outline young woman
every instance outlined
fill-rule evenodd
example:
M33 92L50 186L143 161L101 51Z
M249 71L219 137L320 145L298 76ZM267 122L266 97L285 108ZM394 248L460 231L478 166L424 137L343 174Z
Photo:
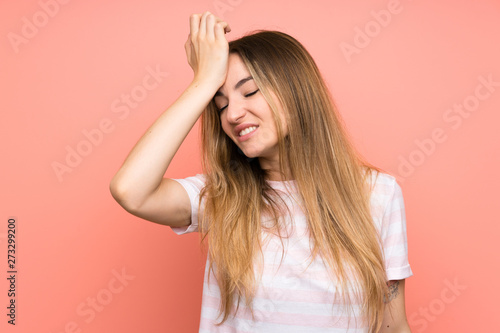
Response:
M299 42L284 33L273 31L261 31L228 43L224 34L230 31L229 25L208 12L190 17L190 34L185 45L188 61L194 72L194 80L175 102L162 114L137 143L110 183L112 196L129 212L142 218L169 226L178 234L199 231L202 241L208 240L208 255L203 294L200 332L410 332L405 313L404 279L413 275L408 261L405 216L402 192L394 178L364 161L351 145L325 84L311 56ZM200 116L202 121L203 174L183 179L168 179L163 176L179 146Z

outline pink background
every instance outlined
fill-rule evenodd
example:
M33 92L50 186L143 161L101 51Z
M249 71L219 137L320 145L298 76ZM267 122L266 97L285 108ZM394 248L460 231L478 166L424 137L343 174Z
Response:
M68 1L1 1L0 10L1 167L0 208L1 275L7 274L7 218L17 217L17 315L15 328L7 324L8 282L3 276L0 283L1 332L196 332L198 327L205 256L200 251L197 234L177 236L167 227L145 221L128 214L112 199L107 186L131 148L153 121L173 102L193 77L182 47L189 31L188 15L209 10L228 20L233 30L228 36L232 40L253 29L277 29L293 35L308 48L322 71L357 146L375 164L397 176L405 197L410 264L415 275L407 280L407 314L413 332L493 332L497 327L499 291L492 283L499 274L499 170L500 46L500 2L495 0L469 1L291 1L255 0L179 1ZM196 126L177 154L166 176L180 179L201 172ZM128 106L120 99L131 94L135 104ZM64 171L55 172L54 166L67 165ZM160 72L155 79L147 76L155 70ZM455 110L465 103L462 115ZM125 273L125 280L114 277ZM493 84L485 85L489 77Z

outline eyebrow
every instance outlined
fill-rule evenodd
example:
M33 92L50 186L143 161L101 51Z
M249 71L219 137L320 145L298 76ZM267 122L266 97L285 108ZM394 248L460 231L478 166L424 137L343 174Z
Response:
M248 77L242 79L234 86L234 90L238 89L240 87L245 83L250 80L253 80L253 78L252 76L248 76ZM215 93L214 97L217 96L224 96L224 94L219 90Z

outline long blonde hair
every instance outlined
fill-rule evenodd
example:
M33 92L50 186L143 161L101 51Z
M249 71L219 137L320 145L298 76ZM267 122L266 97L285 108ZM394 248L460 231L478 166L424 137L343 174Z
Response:
M381 170L364 161L351 144L339 114L315 62L307 51L297 40L282 32L261 30L229 42L229 52L240 56L272 110L278 133L280 172L285 175L283 165L288 165L302 200L302 208L306 217L313 247L312 258L320 254L332 275L346 291L353 273L363 290L358 290L366 323L374 333L381 328L384 310L384 298L388 291L380 239L372 220L369 203L371 187L367 181L374 171L377 175ZM205 199L204 213L199 222L201 242L208 240L209 272L214 272L221 292L220 315L224 316L219 324L226 321L231 312L233 302L237 300L238 308L242 298L253 314L252 302L256 289L254 263L261 248L262 216L269 213L274 219L274 226L281 238L280 197L266 181L268 174L261 169L257 159L250 160L240 153L234 143L223 131L216 105L212 100L203 114L201 127L203 162L206 184L200 195L200 201ZM274 93L285 112L285 119L281 119L270 92ZM352 301L348 293L341 293L344 304L351 309ZM284 121L288 127L288 135L283 135Z

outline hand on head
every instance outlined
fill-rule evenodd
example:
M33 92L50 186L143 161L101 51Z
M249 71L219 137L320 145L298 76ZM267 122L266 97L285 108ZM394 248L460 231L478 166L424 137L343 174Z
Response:
M194 72L194 79L203 81L208 80L219 87L224 83L227 73L228 53L229 47L224 34L231 31L229 24L211 13L207 11L201 15L193 13L190 17L190 33L185 44L185 48L188 62Z

